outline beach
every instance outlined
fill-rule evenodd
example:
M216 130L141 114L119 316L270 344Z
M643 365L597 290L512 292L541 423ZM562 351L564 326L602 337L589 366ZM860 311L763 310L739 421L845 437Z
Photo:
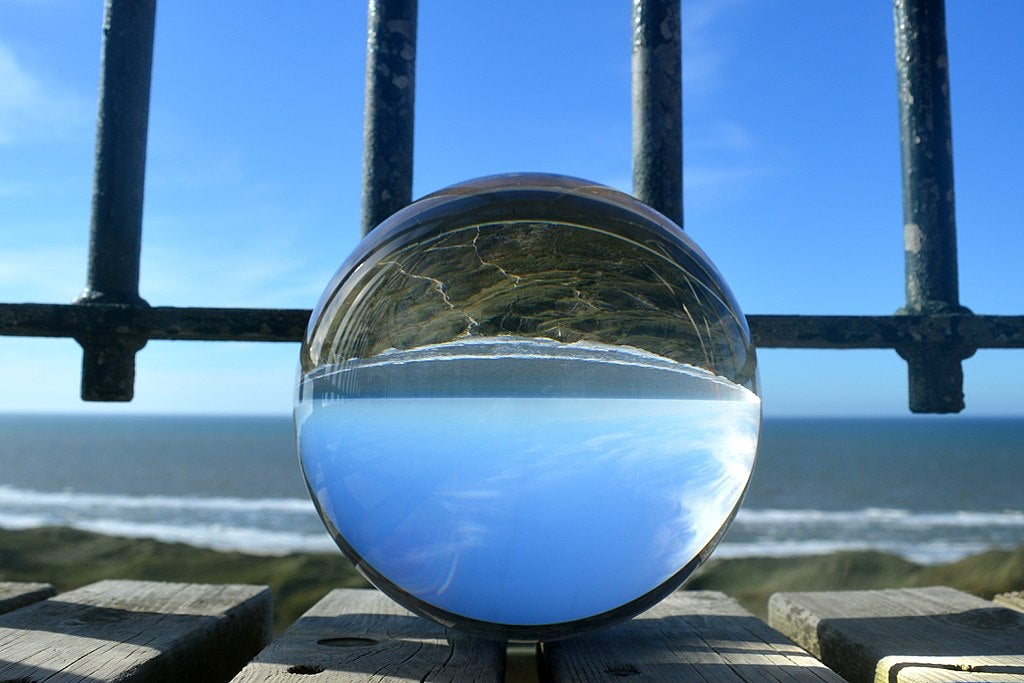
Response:
M367 585L339 551L318 517L302 480L291 421L288 417L0 415L0 580L48 581L63 590L105 577L267 584L276 592L278 626L288 623L332 587ZM711 559L686 587L723 590L762 617L768 595L774 591L871 588L945 584L985 597L1024 588L1024 508L1019 483L1024 480L1024 418L766 418L753 479L737 517Z
M287 417L6 415L0 417L0 529L12 530L59 526L123 537L185 543L197 547L259 555L334 552L336 548L316 513L302 478L291 419ZM714 556L720 558L820 556L839 551L881 551L924 565L947 563L995 549L1010 550L1024 542L1024 503L1018 483L1024 480L1024 418L943 418L919 416L882 418L765 418L752 481L740 511Z

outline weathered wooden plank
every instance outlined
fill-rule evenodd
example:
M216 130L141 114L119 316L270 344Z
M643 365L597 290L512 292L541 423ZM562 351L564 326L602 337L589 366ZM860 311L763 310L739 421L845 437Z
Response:
M48 683L116 681L223 681L228 679L269 641L272 601L269 589L261 586L188 584L129 581L102 581L0 616L0 681L44 681Z
M335 589L316 604L260 654L235 677L235 682L296 683L295 674L317 674L315 681L327 683L375 681L381 683L396 681L470 681L483 683L504 680L504 644L474 638L449 630L411 613L377 591L369 589Z
M56 592L53 586L47 583L13 582L0 582L0 614L12 611L27 605L53 596Z
M895 676L890 675L886 683L1018 683L1022 680L1019 674L1008 673L976 672L965 671L953 668L938 668L927 666L906 666L895 670Z
M923 588L868 591L781 593L773 595L769 602L769 623L796 641L850 682L978 680L963 674L978 673L982 680L1003 680L1024 681L1024 614L950 588Z
M1024 612L1024 591L1015 591L996 595L993 601L997 604Z
M739 606L733 599L715 591L677 591L651 609L630 621L572 639L544 644L542 679L563 682L615 681L625 677L638 681L842 681L839 677L802 649Z

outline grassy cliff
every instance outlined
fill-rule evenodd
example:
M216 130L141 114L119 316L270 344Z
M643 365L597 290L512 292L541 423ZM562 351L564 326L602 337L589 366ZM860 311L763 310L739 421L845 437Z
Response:
M771 594L782 591L853 590L946 585L990 600L996 594L1024 589L1024 544L1011 551L991 551L943 565L919 565L890 554L871 551L852 551L816 556L784 558L752 558L711 560L687 583L687 588L720 590L736 598L747 609L764 619L767 614L767 601Z
M0 581L47 581L62 591L106 578L225 583L269 584L275 597L275 630L281 631L328 591L338 587L367 587L367 583L339 553L290 555L270 557L200 549L185 545L119 538L62 528L46 528L16 531L0 530ZM747 609L764 618L768 596L777 591L859 589L933 585L951 586L987 598L1002 592L1024 589L1024 544L1013 551L992 551L943 566L921 566L882 552L848 552L796 558L755 558L711 560L687 583L687 588L721 590L738 599Z

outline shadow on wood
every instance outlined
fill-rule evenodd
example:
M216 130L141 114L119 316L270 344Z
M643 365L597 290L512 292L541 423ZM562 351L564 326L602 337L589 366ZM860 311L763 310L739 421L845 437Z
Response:
M496 682L504 680L505 643L469 637L414 615L375 590L355 589L336 589L327 595L264 650L233 680L238 681L295 681L294 673L321 674L320 681L403 681L410 680Z
M271 598L269 590L260 586L178 584L124 581L104 581L0 615L0 681L76 681L86 683L104 681L224 681L237 671L269 640Z
M544 646L544 680L573 681L614 680L620 677L634 677L646 681L678 681L682 680L745 681L785 680L800 681L842 681L839 677L790 640L767 626L724 594L711 591L677 591L653 608L632 620L574 639L549 643Z

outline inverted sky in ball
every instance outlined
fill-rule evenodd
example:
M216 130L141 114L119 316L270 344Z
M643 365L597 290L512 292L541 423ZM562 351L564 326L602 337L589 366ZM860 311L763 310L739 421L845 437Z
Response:
M339 546L375 585L408 608L447 625L490 637L529 640L563 637L633 616L679 586L714 549L739 506L753 467L760 422L756 359L744 318L723 280L704 254L671 221L621 192L563 176L521 174L480 179L442 190L400 211L374 230L338 271L315 309L301 351L296 421L302 470L320 515Z

